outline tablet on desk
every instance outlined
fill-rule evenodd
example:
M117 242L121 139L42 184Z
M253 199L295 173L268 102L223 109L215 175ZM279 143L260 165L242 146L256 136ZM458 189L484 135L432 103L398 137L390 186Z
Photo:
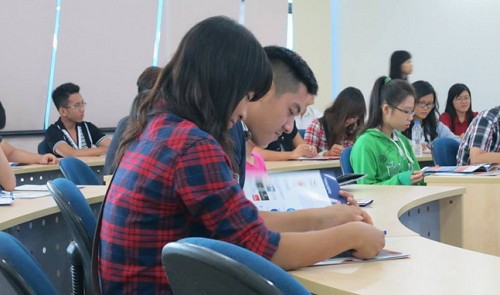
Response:
M352 183L366 176L366 174L358 173L346 173L348 174L341 175L336 177L337 181L339 185L343 185L347 184Z

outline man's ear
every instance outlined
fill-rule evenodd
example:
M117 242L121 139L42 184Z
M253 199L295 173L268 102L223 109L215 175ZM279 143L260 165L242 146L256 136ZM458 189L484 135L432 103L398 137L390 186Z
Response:
M61 116L65 116L67 111L64 107L63 108L62 106L58 108L58 111Z

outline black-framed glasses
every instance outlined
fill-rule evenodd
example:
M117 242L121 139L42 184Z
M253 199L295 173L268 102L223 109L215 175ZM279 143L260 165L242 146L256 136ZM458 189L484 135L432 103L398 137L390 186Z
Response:
M88 104L84 101L82 101L82 102L74 104L74 105L70 106L66 106L63 108L72 109L81 109L86 108L84 107Z
M433 103L417 102L416 105L422 108L426 108L431 109L436 105Z
M402 112L408 116L409 117L413 117L415 115L415 111L404 110L397 107L393 107L393 108Z

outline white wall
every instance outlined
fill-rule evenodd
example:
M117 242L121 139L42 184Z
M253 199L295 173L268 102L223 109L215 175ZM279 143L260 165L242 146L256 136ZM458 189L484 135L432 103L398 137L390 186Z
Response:
M437 90L442 112L449 87L456 82L466 83L471 88L474 110L480 110L500 104L500 86L497 73L500 68L498 32L500 28L500 2L491 0L474 1L470 0L371 0L294 0L294 48L310 64L317 76L320 88L316 106L321 110L328 106L339 91L348 86L355 86L362 90L367 100L373 83L377 76L388 74L389 56L394 50L405 49L413 54L414 72L410 77L411 81L423 79L433 84ZM82 86L82 93L88 102L86 118L101 127L113 127L118 120L128 112L130 104L135 95L135 80L141 71L152 63L156 21L157 1L114 0L78 2L63 0L58 54L54 86L67 81L72 81ZM7 130L42 129L48 87L48 78L56 2L48 1L26 4L22 1L0 1L0 34L2 41L0 48L0 99L7 110ZM197 20L216 14L226 14L238 20L240 0L166 0L159 58L160 66L167 62L182 33ZM264 44L284 44L287 8L286 0L246 0L247 12L245 16L247 24ZM57 115L52 106L51 121L55 121ZM32 145L25 149L34 150L36 146Z
M0 1L0 35L2 39L0 49L0 98L7 112L7 123L5 131L42 130L47 102L47 94L62 83L73 82L80 85L82 95L87 103L85 118L100 127L114 127L120 118L128 114L131 103L136 94L136 79L145 68L153 63L157 16L159 10L158 1L112 0L95 0L81 1L61 0L59 34L57 41L53 89L49 89L49 78L56 11L56 1L45 1L27 4L22 1ZM238 21L240 17L240 12L244 12L244 22L263 44L286 44L287 17L288 7L287 0L245 0L245 10L241 10L241 0L164 0L158 56L158 65L163 66L168 62L185 32L196 23L210 16L225 15ZM35 151L40 137L30 138L8 138L11 143L26 150ZM48 101L50 108L49 124L55 122L59 116L50 97Z
M318 105L330 104L332 96L347 86L355 86L362 90L367 101L373 84L377 77L388 74L390 54L395 50L401 49L408 50L413 56L414 72L409 78L410 82L427 79L435 88L440 102L440 111L444 110L448 90L451 85L458 82L468 85L472 93L473 109L477 111L500 105L500 87L499 78L500 60L497 56L500 51L499 33L500 27L500 2L491 0L476 1L468 0L413 0L409 1L391 0L317 0L313 6L309 0L294 0L294 6L309 5L307 10L293 12L301 15L297 26L307 26L310 19L314 22L318 15L323 16L328 9L331 13L332 29L326 25L322 28L312 27L310 31L297 31L295 38L297 49L308 60L313 61L319 57L331 56L338 75L337 79L327 63L315 63L314 67L324 67L315 71L321 75L333 75L329 85L320 84L320 88L333 91L329 94L322 90L318 99ZM310 40L322 40L319 44ZM331 37L334 30L339 33Z

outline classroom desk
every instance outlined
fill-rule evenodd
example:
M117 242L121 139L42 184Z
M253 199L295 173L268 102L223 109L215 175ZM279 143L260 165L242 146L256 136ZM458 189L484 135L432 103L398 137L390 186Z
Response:
M366 209L373 219L376 226L387 231L385 248L411 254L409 259L330 266L309 267L289 272L314 294L498 294L500 290L500 257L492 256L447 245L450 244L459 246L461 239L462 200L463 188L450 187L363 186L357 185L348 188L357 196L374 198L374 202L371 208ZM405 228L397 219L405 210L436 200L440 201L441 243L421 237Z
M65 177L61 173L59 164L53 165L46 165L32 164L30 165L25 165L13 167L13 171L16 177L17 185L28 184L45 184L49 180L61 177ZM102 176L102 168L104 164L105 158L104 154L103 156L87 157L77 157L89 165L98 175Z
M52 197L48 196L34 199L15 199L12 206L0 206L0 230L4 231L14 236L24 244L37 260L54 285L60 292L60 294L71 294L71 286L70 263L66 252L66 248L73 239L57 206ZM87 199L95 215L98 213L106 190L105 186L87 186L82 189L82 192ZM0 275L0 286L1 294L15 294Z
M269 173L278 172L299 171L304 170L327 169L333 168L340 170L340 160L290 160L288 161L265 161L267 170Z
M430 186L457 186L464 187L466 191L462 200L464 225L463 236L463 247L467 249L494 255L500 256L500 176L477 176L473 175L459 176L431 175L425 177L425 182Z
M461 242L461 197L465 189L454 187L417 187L352 185L344 187L359 197L370 197L374 199L373 205L366 209L373 218L377 226L388 231L386 248L411 253L411 258L399 260L336 266L311 267L289 272L316 294L332 294L333 290L342 290L338 293L387 294L407 294L411 293L446 294L493 294L500 289L500 281L498 277L500 270L500 258L449 246L443 243L438 243L421 237L404 227L398 220L398 216L415 206L438 200L444 204L441 208L442 240L452 244ZM56 203L49 197L29 200L15 200L14 205L0 208L0 228L16 236L27 246L59 288L63 283L69 288L69 264L60 261L66 260L65 248L71 239L64 223L61 218ZM85 186L82 191L91 204L97 205L102 201L106 186ZM69 236L63 241L55 240L50 233L56 230ZM0 279L0 288L4 287Z
M324 169L334 169L336 175L341 175L340 162L339 160L290 160L288 161L266 161L266 166L269 173L274 172L297 171L303 170ZM433 166L431 154L426 153L419 157L417 159L422 167L427 166Z

